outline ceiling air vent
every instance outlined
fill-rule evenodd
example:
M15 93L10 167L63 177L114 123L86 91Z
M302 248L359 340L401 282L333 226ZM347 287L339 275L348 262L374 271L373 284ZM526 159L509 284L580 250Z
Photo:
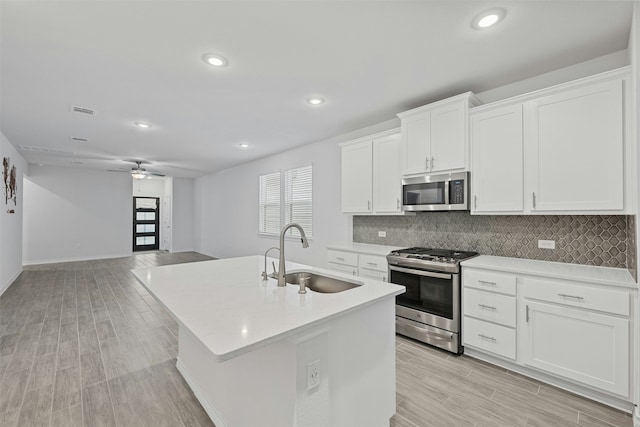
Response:
M73 112L82 114L90 116L95 116L95 111L91 109L77 106L71 106L71 111Z
M70 139L71 141L78 142L88 142L88 138L78 137L71 136Z
M51 149L44 147L27 146L19 145L15 148L17 148L21 151L26 151L56 155L65 156L73 156L74 154L73 152Z

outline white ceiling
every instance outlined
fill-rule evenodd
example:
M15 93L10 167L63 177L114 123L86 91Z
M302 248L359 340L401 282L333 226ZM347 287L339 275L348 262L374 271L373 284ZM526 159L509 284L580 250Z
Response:
M178 177L194 177L350 131L395 117L396 113L471 89L476 93L627 48L633 5L632 1L447 1L300 1L294 2L248 1L1 1L0 6L0 107L2 131L14 145L59 151L52 153L22 151L29 163L107 169L131 167L122 160L142 159L150 162L145 168ZM507 16L500 25L480 32L469 25L476 14L492 7L506 8ZM227 68L215 69L200 59L205 52L221 53L231 61ZM304 99L313 94L321 95L328 101L320 107L307 106ZM69 111L71 104L96 110L93 119ZM154 125L145 131L132 125L138 120ZM71 142L70 136L88 138L88 142ZM240 142L251 144L249 149L239 149Z

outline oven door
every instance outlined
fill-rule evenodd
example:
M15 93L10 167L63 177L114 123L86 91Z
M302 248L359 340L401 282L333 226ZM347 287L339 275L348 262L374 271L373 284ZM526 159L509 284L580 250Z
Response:
M460 304L459 275L455 274L427 271L395 266L389 266L389 282L406 286L406 293L396 296L396 315L453 332L459 332L460 315L459 310Z

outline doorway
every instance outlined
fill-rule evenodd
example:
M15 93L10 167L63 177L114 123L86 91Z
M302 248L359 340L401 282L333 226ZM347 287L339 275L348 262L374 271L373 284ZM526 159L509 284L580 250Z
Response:
M158 250L160 241L159 236L159 198L149 197L133 197L133 251L139 251Z

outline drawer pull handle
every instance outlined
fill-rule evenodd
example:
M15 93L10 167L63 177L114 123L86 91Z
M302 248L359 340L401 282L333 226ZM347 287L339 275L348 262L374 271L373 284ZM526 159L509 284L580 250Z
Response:
M584 300L584 297L579 296L571 295L566 294L558 293L558 297L559 296L563 298L567 298L576 299L580 301Z
M340 257L336 257L337 260L344 261L345 259L346 258Z
M478 334L479 337L483 339L489 340L493 342L495 342L497 341L495 337L485 336L487 335L482 334Z
M492 306L488 306L483 304L478 304L479 307L485 309L491 310L493 311L497 311L497 308Z
M483 285L492 286L494 287L497 286L495 282L491 282L487 281L478 280L478 283Z
M377 266L377 263L369 262L367 262L367 264L373 266Z

